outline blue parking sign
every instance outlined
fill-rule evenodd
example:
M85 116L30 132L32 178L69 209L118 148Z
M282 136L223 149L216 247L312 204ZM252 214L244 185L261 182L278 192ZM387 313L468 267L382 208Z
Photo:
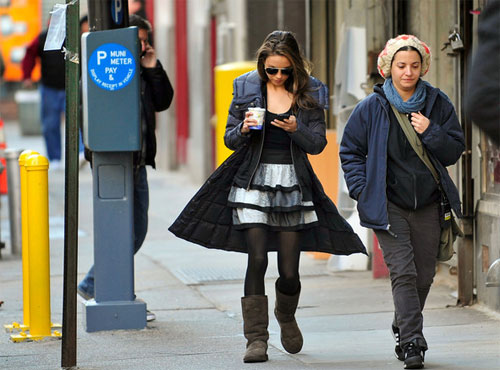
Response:
M119 90L128 85L132 79L136 71L136 63L133 54L125 47L116 43L105 43L94 50L89 60L88 67L88 72L92 80L96 85L105 90L112 91Z
M111 15L113 20L115 24L121 25L122 23L124 11L123 10L123 0L115 0L111 1Z

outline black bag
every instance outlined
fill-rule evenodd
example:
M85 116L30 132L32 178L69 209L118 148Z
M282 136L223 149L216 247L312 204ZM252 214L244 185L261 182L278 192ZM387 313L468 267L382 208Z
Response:
M443 190L439 186L440 193L439 214L441 228L444 229L448 228L451 224L452 216L451 206Z

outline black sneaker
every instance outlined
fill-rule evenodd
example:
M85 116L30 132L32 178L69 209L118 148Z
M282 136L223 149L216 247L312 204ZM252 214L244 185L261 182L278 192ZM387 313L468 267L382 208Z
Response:
M404 352L400 344L400 333L399 328L393 325L391 325L392 333L394 339L396 343L396 345L394 351L395 357L400 361L404 361L405 357Z
M413 341L404 345L404 369L420 369L424 367L424 350L417 345Z
M146 315L147 322L154 321L156 318L156 316L152 311L146 310L147 316Z

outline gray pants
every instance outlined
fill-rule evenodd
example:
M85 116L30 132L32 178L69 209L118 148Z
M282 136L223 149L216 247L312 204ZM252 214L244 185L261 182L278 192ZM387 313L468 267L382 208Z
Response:
M401 345L416 340L418 345L426 349L427 345L423 335L423 320L422 313L435 273L441 229L440 227L438 205L433 204L415 211L402 209L389 201L388 206L388 213L390 229L397 237L390 235L387 231L375 230L376 235L380 244L384 258L390 272L392 291L395 308L395 326L399 327Z

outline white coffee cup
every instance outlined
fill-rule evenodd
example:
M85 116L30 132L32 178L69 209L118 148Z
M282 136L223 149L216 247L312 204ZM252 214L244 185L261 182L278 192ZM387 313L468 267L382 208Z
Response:
M249 126L249 129L258 130L262 130L262 129L264 122L265 110L266 109L257 107L248 108L248 112L253 112L251 117L255 119L258 123L258 125L254 126Z

